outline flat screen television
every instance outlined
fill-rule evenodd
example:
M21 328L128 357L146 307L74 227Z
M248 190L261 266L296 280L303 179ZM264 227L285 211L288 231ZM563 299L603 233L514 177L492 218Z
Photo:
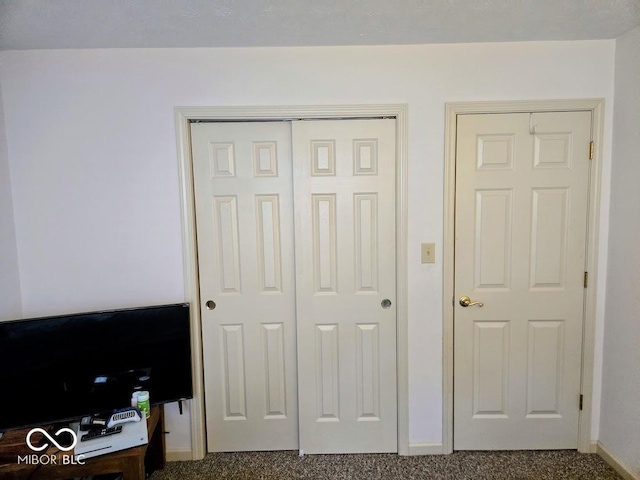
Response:
M151 405L192 398L192 377L189 308L189 304L173 304L0 322L0 432L12 429L72 420L129 406L134 389L149 390Z

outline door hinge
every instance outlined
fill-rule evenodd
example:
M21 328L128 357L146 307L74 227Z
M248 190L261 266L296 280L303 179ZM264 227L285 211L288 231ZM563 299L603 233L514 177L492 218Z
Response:
M591 160L593 159L594 147L594 142L592 141L590 141L589 148L589 159Z
M588 272L584 272L584 279L583 283L585 289L586 288L588 287Z
M584 395L580 394L579 399L579 410L583 410L583 396Z

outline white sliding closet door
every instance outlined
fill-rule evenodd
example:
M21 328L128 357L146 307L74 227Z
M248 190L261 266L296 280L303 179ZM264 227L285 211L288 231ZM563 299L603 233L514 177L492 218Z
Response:
M259 123L200 123L192 125L192 137L203 338L208 451L286 450L298 448L297 380L295 341L295 296L293 250L293 221L290 124L279 122Z
M292 123L295 200L297 319L300 429L300 449L306 453L397 452L396 366L395 167L395 120L342 120L338 121L302 121Z
M396 362L395 120L329 120L323 121L204 123L192 125L192 135L203 341L208 451L277 450L300 449L307 453L397 452Z

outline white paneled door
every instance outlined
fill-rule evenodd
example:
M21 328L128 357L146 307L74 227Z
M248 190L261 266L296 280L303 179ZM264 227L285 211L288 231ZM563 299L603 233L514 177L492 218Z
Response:
M455 450L548 449L577 449L579 411L585 260L590 162L591 112L562 112L557 113L459 115L457 125L456 176L454 374L454 446Z
M192 138L203 343L208 451L274 450L299 449L307 453L397 452L395 254L395 120L329 120L315 121L192 124Z
M300 430L300 450L306 453L397 452L395 254L395 120L390 120L294 121L293 140L296 245L297 320Z
M208 451L282 450L298 448L297 381L295 339L295 303L290 124L278 122L264 123L201 123L191 124L200 284Z

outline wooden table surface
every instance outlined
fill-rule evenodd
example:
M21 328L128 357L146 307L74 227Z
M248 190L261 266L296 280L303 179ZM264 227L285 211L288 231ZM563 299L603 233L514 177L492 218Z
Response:
M162 406L154 406L151 410L151 415L147 422L149 442L148 444L84 460L84 464L66 465L61 465L63 455L71 455L71 452L62 452L52 445L44 452L33 452L26 444L26 436L30 429L25 429L6 432L0 442L0 476L3 480L34 479L58 480L84 476L111 473L123 473L124 480L145 480L145 456L150 470L160 469L164 467L165 459L164 428L164 414ZM35 455L39 456L44 455L55 455L58 464L38 465L18 464L18 456ZM55 426L42 427L50 433L56 430Z

